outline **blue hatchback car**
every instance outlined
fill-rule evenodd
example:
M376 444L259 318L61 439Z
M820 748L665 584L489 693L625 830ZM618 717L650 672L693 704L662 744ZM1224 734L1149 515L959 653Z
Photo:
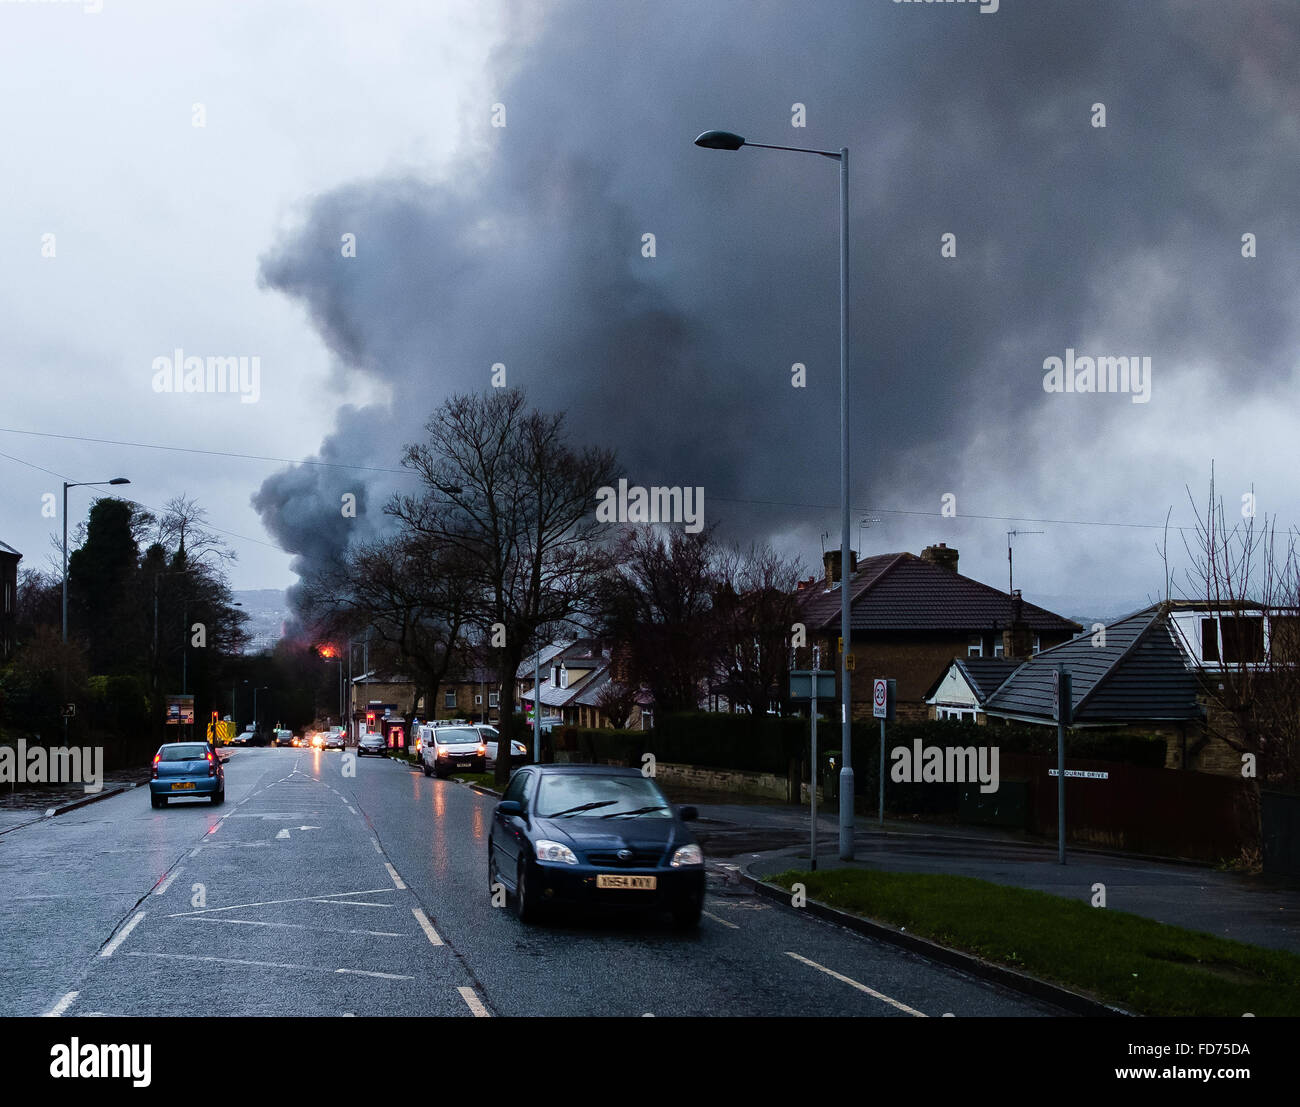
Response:
M213 806L224 802L224 769L214 749L205 742L179 742L165 744L160 747L153 760L150 784L151 804L155 809L166 806L170 797L210 796Z
M685 822L697 816L694 807L673 808L655 782L634 768L584 765L531 765L519 768L495 810L489 837L488 879L493 895L501 887L513 895L519 920L533 922L543 908L560 905L670 912L679 928L698 926L705 892L705 869L702 851Z

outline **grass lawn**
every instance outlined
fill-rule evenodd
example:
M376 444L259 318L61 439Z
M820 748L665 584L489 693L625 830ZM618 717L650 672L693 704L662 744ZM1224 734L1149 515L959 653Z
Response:
M1062 985L1144 1015L1241 1017L1246 1011L1258 1016L1294 1016L1300 1014L1300 957L1167 925L1142 917L1034 891L957 876L841 870L811 873L791 870L766 879L787 889L795 882L804 884L809 898L846 911L905 928L907 932Z
M477 773L464 771L455 773L455 777L467 783L474 784L484 787L491 788L495 788L495 774L490 772Z

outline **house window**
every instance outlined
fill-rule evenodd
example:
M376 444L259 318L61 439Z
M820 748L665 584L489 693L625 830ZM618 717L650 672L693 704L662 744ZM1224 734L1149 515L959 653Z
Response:
M482 698L481 694L475 694L474 700L475 706L481 706L482 702Z
M1036 654L1041 651L1041 641L1040 636L1036 634L1033 639L1032 652Z
M1003 638L999 637L995 639L994 644L993 657L1000 658L1004 656L1004 643Z
M1262 616L1224 616L1222 620L1222 660L1227 663L1239 663L1260 662L1264 661L1264 621Z
M1220 661L1220 654L1218 640L1218 633L1217 618L1201 618L1201 653L1202 661Z
M444 696L444 707L447 709L454 709L456 705L456 693L453 691L447 691Z
M971 639L968 646L968 657L983 657L983 643L981 638L976 637Z
M489 708L497 708L499 705L499 692L489 692Z

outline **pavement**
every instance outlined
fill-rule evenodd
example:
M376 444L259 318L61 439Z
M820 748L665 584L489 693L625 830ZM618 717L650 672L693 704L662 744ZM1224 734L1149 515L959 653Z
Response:
M818 816L818 870L851 867L884 871L960 875L1092 902L1095 884L1104 884L1107 909L1127 912L1191 930L1300 954L1300 883L1266 876L1215 870L1207 866L1084 849L1068 849L1066 866L1058 865L1056 844L1030 840L1028 836L976 827L940 827L887 819L883 831L873 818L856 818L853 862L838 859L838 815L833 811ZM809 869L810 821L808 809L787 805L699 802L716 797L675 791L666 789L674 802L695 804L701 817L695 828L708 857L730 857L752 876L761 877L790 869Z

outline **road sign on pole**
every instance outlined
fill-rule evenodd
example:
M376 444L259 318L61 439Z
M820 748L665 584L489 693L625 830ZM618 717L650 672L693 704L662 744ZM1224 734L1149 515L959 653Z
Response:
M878 787L878 822L883 828L885 803L885 722L895 720L895 708L896 680L886 678L878 678L873 681L873 717L880 719L879 778Z
M1064 865L1066 861L1065 835L1066 831L1065 808L1065 733L1071 722L1072 708L1072 677L1063 665L1059 664L1053 672L1053 711L1058 723L1058 863Z

